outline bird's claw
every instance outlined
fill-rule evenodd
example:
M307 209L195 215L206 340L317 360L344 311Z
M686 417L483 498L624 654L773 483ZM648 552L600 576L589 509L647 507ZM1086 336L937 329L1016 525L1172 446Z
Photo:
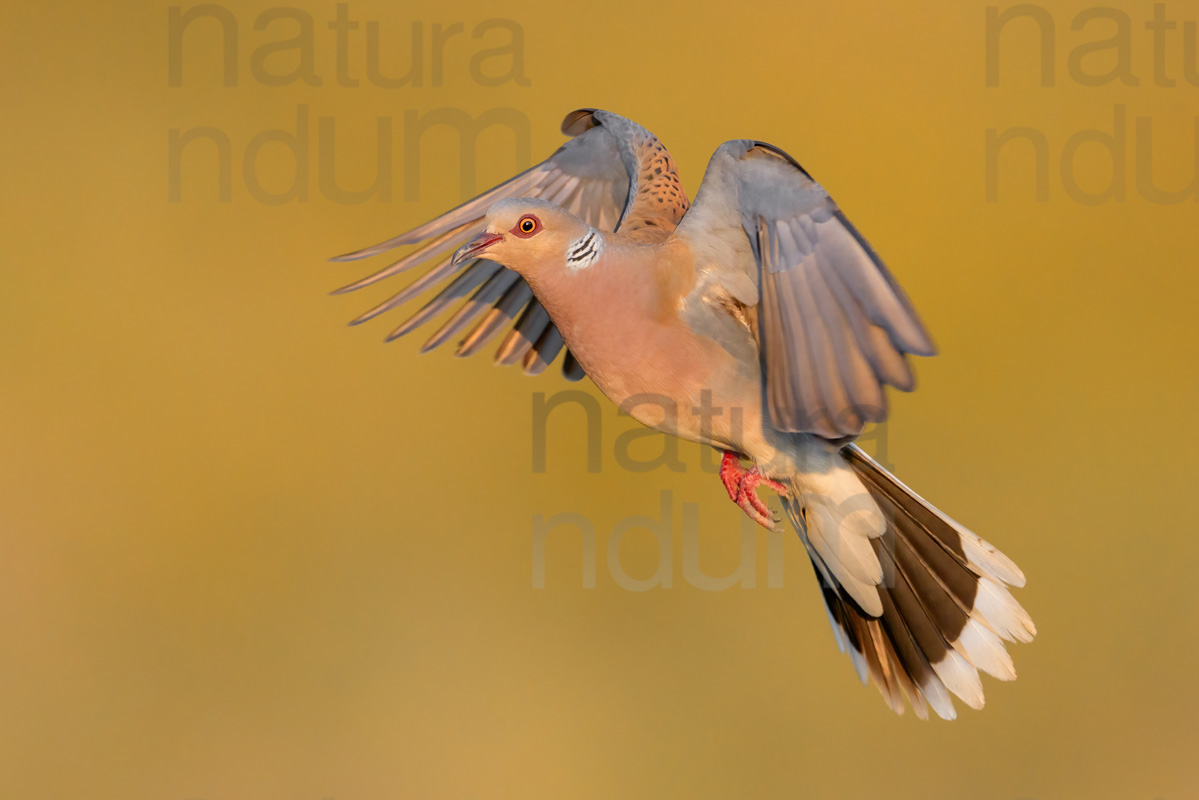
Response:
M723 454L719 474L730 499L736 503L741 482L748 470L741 466L739 455L726 450Z
M727 451L723 455L720 470L720 477L730 497L751 519L769 530L774 530L777 521L773 516L770 509L757 495L757 487L762 486L772 489L782 496L786 496L789 492L783 485L762 475L756 467L747 469L741 466L739 454Z

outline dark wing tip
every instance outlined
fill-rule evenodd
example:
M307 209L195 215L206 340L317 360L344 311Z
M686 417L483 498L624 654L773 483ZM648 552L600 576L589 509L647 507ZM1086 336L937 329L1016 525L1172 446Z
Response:
M834 204L834 216L851 235L879 270L901 304L905 309L910 320L914 324L919 341L906 342L903 350L922 357L931 357L937 355L938 350L927 328L904 291L892 275L879 255L841 209Z
M754 140L753 143L755 148L759 148L785 161L797 169L811 180L814 180L808 172L797 160L784 150L771 144L762 141Z
M577 136L596 126L598 122L593 118L597 109L589 108L582 108L568 113L561 124L561 131L564 135Z
M571 352L568 349L564 357L562 369L564 377L569 381L574 382L580 381L586 374L582 367Z

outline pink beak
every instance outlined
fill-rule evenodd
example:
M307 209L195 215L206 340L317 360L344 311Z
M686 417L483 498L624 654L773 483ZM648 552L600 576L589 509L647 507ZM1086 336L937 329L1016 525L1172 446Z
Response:
M456 251L451 260L451 265L456 266L469 259L477 257L481 252L504 238L502 234L482 232L466 243Z

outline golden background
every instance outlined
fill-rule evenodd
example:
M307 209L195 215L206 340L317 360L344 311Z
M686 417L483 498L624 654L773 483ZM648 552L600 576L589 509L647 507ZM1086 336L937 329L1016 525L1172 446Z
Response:
M738 4L353 2L349 68L362 85L338 86L333 3L309 2L318 85L263 86L250 71L254 50L293 35L287 21L254 30L269 2L226 5L239 26L237 86L222 86L218 27L201 19L185 33L182 86L168 85L168 4L6 3L0 22L4 168L0 194L0 797L261 800L511 797L1091 798L1183 800L1199 796L1195 492L1196 305L1196 203L1152 204L1137 190L1136 117L1151 119L1155 183L1176 190L1194 175L1199 89L1183 78L1182 22L1199 19L1194 4L1167 3L1170 88L1155 86L1150 3L1127 3L1134 85L1082 86L1067 70L1071 50L1116 30L1103 19L1071 31L1080 3L1044 3L1056 24L1055 86L1041 87L1035 25L1024 19L1003 30L999 86L985 85L985 2ZM766 586L766 534L756 533L757 588L706 592L682 579L681 504L698 503L703 569L725 575L738 565L740 514L686 444L686 471L631 472L614 464L614 438L632 425L603 405L603 470L587 472L583 415L576 409L551 417L547 471L532 470L532 396L571 388L554 369L538 379L440 351L417 358L420 334L382 345L398 314L352 330L344 324L404 281L336 299L325 294L379 264L330 265L325 258L400 232L461 200L457 141L430 133L420 146L419 200L405 201L404 112L512 107L529 120L534 161L557 147L562 114L582 105L608 108L645 124L670 147L693 194L711 151L727 138L756 137L788 149L828 189L892 267L921 311L943 354L919 363L920 391L894 397L887 456L903 480L1013 556L1029 577L1019 596L1039 625L1037 641L1014 649L1017 683L986 682L988 707L949 723L894 716L837 651L800 545L786 535L783 588ZM262 130L294 130L297 104L309 106L308 200L268 206L250 195L241 169L249 141ZM612 529L633 514L658 517L661 491L673 507L673 588L628 592L614 580L605 551ZM1080 130L1112 131L1117 105L1125 108L1126 197L1094 206L1075 201L1062 186L1062 148ZM317 185L317 116L335 120L339 184L362 189L375 175L375 118L393 120L392 201L336 204ZM469 73L470 57L509 36L470 37L477 24L499 15L522 26L525 85L481 86ZM533 518L582 513L598 530L598 585L583 589L577 533L550 534L543 589L532 588ZM212 146L190 145L182 160L180 201L169 200L169 131L215 126L232 141L232 201L219 201ZM364 80L365 21L379 21L387 73L403 71L413 22L423 22L423 85L383 90ZM1048 201L1037 202L1031 146L1013 143L998 160L998 198L986 199L986 131L1031 126L1049 142ZM498 127L480 137L477 188L514 173L513 135ZM634 529L619 548L623 570L646 578L658 564L654 539ZM1078 183L1089 192L1109 185L1110 157L1090 143L1077 152ZM267 145L256 173L272 192L288 187L294 167L282 147ZM442 85L432 85L431 25L459 22L467 32L446 42ZM1113 66L1111 50L1083 61L1092 74ZM288 72L295 53L270 56L271 71ZM494 57L482 70L502 76L512 61Z

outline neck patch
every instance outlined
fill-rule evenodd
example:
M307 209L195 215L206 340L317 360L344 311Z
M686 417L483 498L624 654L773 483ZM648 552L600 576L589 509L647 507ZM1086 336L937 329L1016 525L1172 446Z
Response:
M602 242L598 233L595 229L591 229L585 235L570 243L567 249L566 258L566 266L573 271L581 270L591 265L597 260L602 249Z

